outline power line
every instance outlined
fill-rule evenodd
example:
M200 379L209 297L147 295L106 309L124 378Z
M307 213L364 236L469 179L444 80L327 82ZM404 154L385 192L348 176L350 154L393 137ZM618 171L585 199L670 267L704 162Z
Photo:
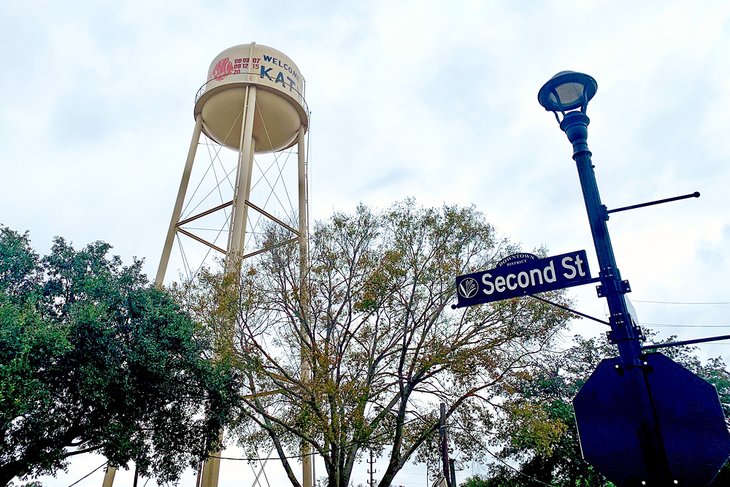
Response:
M511 465L499 457L488 449L484 450L495 460L500 463L504 466L511 470L519 476L527 479L534 483L549 487L550 485L522 472L517 468Z
M210 458L216 458L221 460L244 461L266 461L270 460L293 459L298 459L304 456L314 456L318 454L316 452L312 452L305 455L296 455L281 457L277 456L271 457L232 457L216 455L209 455Z
M658 327L677 328L730 328L730 324L711 324L707 325L689 324L673 324L661 323L641 322L642 325Z
M523 477L528 480L535 484L539 484L545 486L550 487L551 484L548 484L536 478L522 472L517 468L498 456L498 454L494 453L489 448L485 447L482 449L490 456L505 467L511 470L516 474L521 477ZM458 429L465 433L471 437L473 437L473 431L469 429L456 425L451 427ZM490 433L494 434L494 432L490 432Z
M632 302L642 303L657 304L680 305L730 305L730 301L704 302L690 302L670 301L644 300L632 299Z
M68 487L72 487L79 483L100 469L108 464L108 462L105 462L98 467L94 469L90 472L78 480L68 486Z

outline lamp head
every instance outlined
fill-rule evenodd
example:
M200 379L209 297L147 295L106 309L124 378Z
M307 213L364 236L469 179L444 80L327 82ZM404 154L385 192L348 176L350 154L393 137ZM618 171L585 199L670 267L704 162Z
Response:
M553 76L548 82L543 85L538 94L538 101L545 109L554 113L559 122L558 112L564 116L568 112L578 109L585 114L587 105L597 91L597 83L591 76L581 73L570 71L562 71Z

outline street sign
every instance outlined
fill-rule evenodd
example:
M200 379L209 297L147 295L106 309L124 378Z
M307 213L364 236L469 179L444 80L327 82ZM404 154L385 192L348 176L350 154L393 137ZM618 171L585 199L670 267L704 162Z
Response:
M675 485L707 486L730 455L730 436L715 387L660 353L646 355L642 376L648 390L657 431L654 435L649 431L628 374L622 373L619 358L603 360L573 401L583 457L617 486L632 485L652 485L651 480L662 474ZM657 467L668 471L657 474Z
M519 259L503 259L502 265L493 269L456 277L457 299L457 308L565 288L593 282L588 266L586 252L582 250L541 259L530 258L531 254L515 254Z

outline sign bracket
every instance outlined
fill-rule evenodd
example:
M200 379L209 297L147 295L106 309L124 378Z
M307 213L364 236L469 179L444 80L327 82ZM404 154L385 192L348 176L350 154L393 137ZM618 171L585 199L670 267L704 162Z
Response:
M589 315L578 311L563 305L535 295L527 295L530 297L537 300L544 302L553 306L570 312L581 317L589 319L605 325L610 326L609 322Z

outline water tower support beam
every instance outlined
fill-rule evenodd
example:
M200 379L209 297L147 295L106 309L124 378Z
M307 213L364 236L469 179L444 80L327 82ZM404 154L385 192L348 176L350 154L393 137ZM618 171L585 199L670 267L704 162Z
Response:
M237 171L237 178L232 209L232 220L226 256L225 270L226 274L234 274L236 286L238 284L243 253L247 219L247 207L246 202L250 195L250 189L255 143L253 136L253 127L256 99L256 86L246 86L243 110L243 124L241 130ZM221 451L211 453L210 457L203 463L202 472L202 487L218 487ZM233 337L232 327L229 331L231 341ZM222 438L223 431L220 432Z
M163 283L170 257L172 246L181 214L183 205L189 182L202 128L202 115L198 114L190 144L187 157L176 200L158 268L155 280L155 285L161 287ZM106 470L102 485L102 487L112 487L117 469L110 465Z
M250 196L250 188L252 175L253 157L255 149L255 141L253 137L253 128L256 103L256 86L246 86L246 94L244 104L243 124L239 146L238 173L233 205L232 225L230 234L226 264L226 273L239 273L244 249L244 243L247 221L247 202Z
M300 277L300 298L302 316L300 354L302 381L309 381L311 374L306 342L308 334L307 313L309 299L308 272L308 197L304 135L306 127L300 126L298 134L298 175L299 223ZM313 459L311 453L311 447L303 442L302 447L302 487L313 487Z
M300 255L301 276L304 280L308 264L308 194L305 151L305 127L301 126L298 135L298 173L299 221Z
M116 468L111 466L107 466L107 467L103 481L103 487L112 487L114 481L115 475L117 469Z
M170 257L172 246L176 232L189 182L193 164L202 128L202 114L197 114L195 127L189 148L186 163L181 180L177 197L167 234L155 281L156 286L162 286L166 272Z

